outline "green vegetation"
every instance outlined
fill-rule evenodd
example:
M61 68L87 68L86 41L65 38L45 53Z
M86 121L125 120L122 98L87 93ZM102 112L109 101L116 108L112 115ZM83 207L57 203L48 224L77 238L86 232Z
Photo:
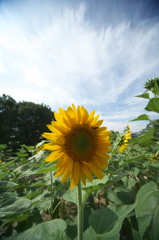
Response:
M111 240L125 239L132 240L159 240L159 120L152 121L149 115L143 114L132 121L148 120L148 124L140 136L132 139L127 142L128 146L124 152L120 153L118 144L120 136L119 132L113 132L111 139L113 144L109 166L104 172L104 178L100 180L94 178L93 182L87 182L86 186L82 186L82 201L84 209L84 230L83 239L86 240L92 239ZM66 240L77 240L77 186L72 190L69 189L69 181L62 184L59 178L54 177L56 170L56 162L50 163L43 162L50 151L41 151L44 141L35 146L28 146L24 144L20 144L13 157L11 149L7 147L6 142L0 145L0 207L1 240L32 240L36 239L43 240L57 239ZM156 92L151 99L147 90L140 97L148 98L148 103L145 110L159 113L158 83L155 79L155 84L151 81L153 88L149 89L152 93ZM12 98L8 103L8 106L12 107L15 103ZM6 134L11 135L10 129ZM4 124L6 130L8 126ZM25 112L18 110L23 113Z

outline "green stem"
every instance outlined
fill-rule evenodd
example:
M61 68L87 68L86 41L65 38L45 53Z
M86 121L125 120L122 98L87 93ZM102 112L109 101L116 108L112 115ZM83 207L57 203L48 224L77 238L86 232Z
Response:
M83 213L82 198L82 192L81 187L81 183L79 180L78 189L78 238L76 239L81 240L83 240Z
M51 218L52 220L53 212L53 184L52 171L50 172L51 184L50 189L51 187L50 191L51 189L51 205L50 212Z

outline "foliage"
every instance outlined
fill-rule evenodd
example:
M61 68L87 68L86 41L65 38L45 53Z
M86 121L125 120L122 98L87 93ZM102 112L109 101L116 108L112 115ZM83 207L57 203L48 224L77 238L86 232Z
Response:
M120 153L118 144L123 135L115 132L111 136L113 143L111 157L108 168L104 170L104 178L101 180L94 178L92 182L87 182L86 186L82 185L82 206L84 209L84 229L83 240L93 239L112 240L124 239L135 240L159 240L159 156L158 152L159 140L154 124L148 126L148 129L143 131L139 137L131 139L127 142L128 146L123 153ZM14 153L8 150L7 145L4 144L0 145L0 155L1 159L0 168L0 201L1 209L0 213L1 235L1 240L31 239L48 239L77 240L77 210L76 206L77 202L77 186L72 190L69 189L69 182L61 184L60 178L55 177L56 167L56 163L49 163L43 162L49 153L49 150L42 151L42 146L45 142L43 141L34 147L22 145ZM148 115L141 115L133 121L138 121L145 120L153 122ZM148 104L151 109L156 110L149 96ZM151 99L158 99L156 96Z
M154 138L159 138L159 119L155 119L157 120L151 121L147 124L146 128L142 130L142 133L145 133L149 130L153 128L154 128Z
M16 147L22 144L31 145L35 145L38 141L39 143L40 139L41 133L47 130L46 125L49 122L54 119L54 118L53 114L51 110L48 106L41 104L37 104L30 102L19 102L17 103L14 99L7 95L3 94L3 95L0 99L0 133L1 137L0 142L2 144L8 144L9 142L10 147Z

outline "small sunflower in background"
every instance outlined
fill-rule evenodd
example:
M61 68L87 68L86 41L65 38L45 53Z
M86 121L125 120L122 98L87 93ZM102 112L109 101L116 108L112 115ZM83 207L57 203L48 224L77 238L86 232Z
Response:
M69 177L70 181L70 189L73 189L76 184L76 187L81 179L85 186L86 184L86 177L91 183L93 178L93 174L99 179L103 178L103 169L107 167L108 163L106 159L110 158L108 154L111 150L109 148L111 145L111 143L108 136L112 133L105 127L101 127L103 120L98 120L99 115L95 115L95 110L90 113L82 106L75 107L72 103L72 106L67 108L67 110L60 108L58 113L54 113L56 121L52 121L47 127L51 130L51 133L44 133L42 136L50 140L50 142L44 145L43 144L44 149L52 150L52 153L46 158L45 162L52 162L57 160L57 171L55 176L57 177L62 176L61 180L63 184Z
M157 153L156 155L152 155L152 157L150 159L152 163L159 163L159 157Z
M121 137L121 139L119 143L119 149L120 153L122 153L128 148L128 144L127 144L129 139L133 138L131 137L131 133L130 126L128 125L125 130Z

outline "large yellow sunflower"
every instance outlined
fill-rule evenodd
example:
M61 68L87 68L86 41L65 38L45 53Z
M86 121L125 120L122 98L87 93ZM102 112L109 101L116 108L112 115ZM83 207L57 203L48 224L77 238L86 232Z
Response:
M44 133L42 136L52 141L44 145L44 149L52 150L52 153L46 158L45 162L52 162L57 160L57 168L56 177L62 176L61 182L65 182L70 177L70 189L74 189L74 185L78 185L80 179L84 183L82 184L86 185L86 177L90 181L92 181L92 172L97 178L101 179L103 176L102 170L108 165L108 161L105 159L109 159L107 152L111 152L109 148L111 145L109 139L110 131L107 131L107 127L100 127L104 120L98 120L99 115L94 116L95 110L90 113L82 106L78 106L77 109L72 103L72 107L68 107L67 110L60 108L58 113L54 113L56 121L52 121L47 127L51 130L51 133Z

